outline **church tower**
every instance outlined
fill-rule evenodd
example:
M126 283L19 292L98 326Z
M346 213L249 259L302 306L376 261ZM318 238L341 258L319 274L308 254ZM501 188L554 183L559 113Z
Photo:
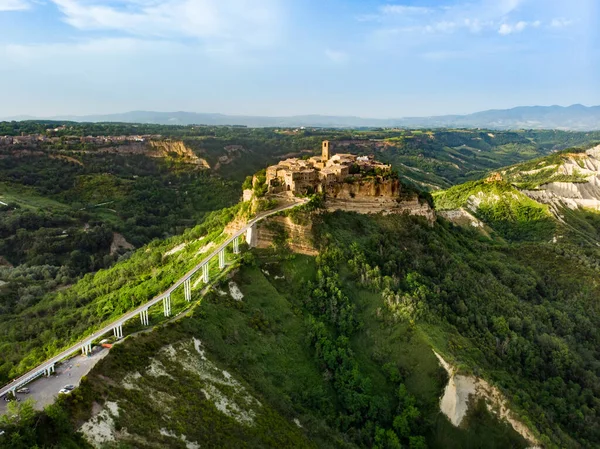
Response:
M327 162L330 158L331 157L330 148L330 142L328 141L323 141L322 144L322 161L323 163Z

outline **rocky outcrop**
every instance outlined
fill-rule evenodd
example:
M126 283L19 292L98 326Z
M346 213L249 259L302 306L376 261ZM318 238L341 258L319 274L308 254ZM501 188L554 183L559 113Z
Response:
M459 374L456 369L443 359L438 353L434 351L442 367L446 370L449 377L448 383L440 400L440 409L448 418L454 426L460 426L468 412L473 399L484 398L488 410L499 419L507 421L513 428L519 434L531 445L531 449L539 448L539 442L531 430L511 411L507 400L499 390L481 378Z
M547 204L561 204L573 209L580 207L595 209L600 211L600 178L594 177L587 182L583 183L561 182L555 182L543 185L541 190L524 190L523 193L536 201Z
M149 156L164 157L171 155L175 155L186 162L196 164L205 168L210 168L210 166L206 160L200 158L189 148L181 141L162 140L164 141L150 141L149 145L154 154L150 153Z
M582 177L582 182L552 182L542 185L537 190L523 190L524 194L539 202L556 206L563 205L572 209L582 207L600 210L600 145L581 153L569 154L567 159L559 166L555 168L558 175L577 176Z
M125 252L136 248L132 244L128 242L122 234L117 233L113 233L113 240L111 244L110 250L110 254L113 255L117 253Z
M292 251L301 254L309 255L313 256L319 254L314 244L312 224L312 220L308 220L307 224L295 224L290 217L280 216L275 216L260 222L257 226L257 248L269 248L281 244L285 244Z
M326 190L326 208L330 211L341 210L367 214L374 214L378 213L389 214L407 213L412 215L423 216L431 222L435 221L435 211L425 202L421 202L417 195L402 195L401 186L397 179L385 180L376 180L366 180L349 183L338 183L328 186Z
M476 229L489 238L491 229L487 225L477 218L470 212L464 208L458 208L460 209L436 211L440 216L453 223L460 226L471 227Z
M230 145L224 147L225 154L220 157L214 167L213 167L215 171L219 170L222 166L227 165L231 163L237 159L241 158L243 154L249 152L241 145Z

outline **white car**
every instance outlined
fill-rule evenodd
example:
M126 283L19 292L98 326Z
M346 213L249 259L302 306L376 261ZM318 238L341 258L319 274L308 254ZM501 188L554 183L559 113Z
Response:
M59 391L59 394L70 394L72 390L69 390L64 388Z

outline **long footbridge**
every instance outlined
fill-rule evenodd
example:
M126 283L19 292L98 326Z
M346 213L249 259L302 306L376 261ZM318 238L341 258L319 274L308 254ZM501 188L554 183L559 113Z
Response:
M224 269L226 264L225 251L228 246L233 244L233 254L240 254L240 239L244 236L247 244L251 247L255 246L256 238L256 224L267 217L292 208L305 204L308 200L299 200L291 205L285 205L264 213L251 220L242 228L224 242L208 256L189 271L164 292L108 324L98 331L87 337L3 387L0 391L0 397L17 390L40 376L52 374L57 363L80 351L84 354L91 354L93 342L111 333L118 338L123 338L123 327L124 323L139 316L142 326L149 326L149 308L162 302L164 316L168 318L171 314L171 294L183 285L185 301L191 301L191 294L192 290L191 279L193 275L201 271L202 280L207 284L209 280L209 263L218 256L219 269Z

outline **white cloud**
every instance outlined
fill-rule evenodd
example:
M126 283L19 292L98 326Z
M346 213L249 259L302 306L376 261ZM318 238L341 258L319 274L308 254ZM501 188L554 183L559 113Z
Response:
M101 0L52 0L64 15L64 21L76 28L84 30L111 30L133 35L145 37L211 39L231 42L235 41L258 45L272 43L275 35L279 29L278 25L281 21L280 12L280 0L167 0L163 1L153 0L117 0L109 3Z
M359 17L361 21L376 21L384 25L375 33L380 34L384 30L388 29L388 34L398 34L402 33L443 34L457 33L463 31L479 34L487 31L491 33L496 31L504 35L521 32L527 28L539 28L542 22L536 18L530 19L531 14L542 14L531 6L544 0L463 0L462 2L436 7L421 7L396 4L388 4L380 7L372 14ZM525 13L529 17L525 21ZM389 33L391 29L395 33Z
M389 5L384 5L379 8L380 13L386 15L400 15L423 14L427 14L433 11L431 8L423 7L402 5L388 4Z
M325 51L325 56L332 62L339 64L347 62L349 58L348 59L348 54L344 52L335 50L328 49L326 50Z
M562 18L556 18L551 21L550 26L554 28L564 28L569 26L572 25L573 21L571 20L566 19Z
M498 33L502 35L507 35L515 33L519 33L529 26L535 27L539 27L541 23L540 21L536 21L532 23L529 23L524 21L520 21L514 24L503 23L498 30Z
M513 31L511 26L507 24L502 24L498 30L499 34L503 35L507 35L512 33L512 31Z
M0 0L0 11L16 11L29 9L30 5L28 1L24 0Z

